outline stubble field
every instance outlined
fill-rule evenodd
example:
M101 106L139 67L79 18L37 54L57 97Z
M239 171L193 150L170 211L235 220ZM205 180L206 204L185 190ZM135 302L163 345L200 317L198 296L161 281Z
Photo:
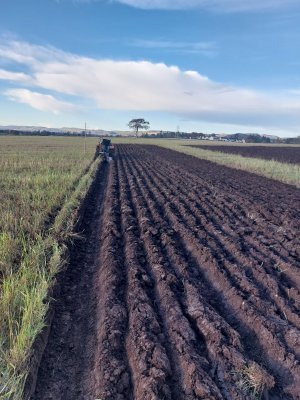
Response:
M48 308L48 295L56 274L64 261L65 244L72 236L72 232L76 219L76 211L81 203L97 169L98 161L93 160L95 141L88 141L85 149L83 138L27 137L3 136L0 140L0 399L21 399L26 378L31 366L31 350L36 337L43 329Z

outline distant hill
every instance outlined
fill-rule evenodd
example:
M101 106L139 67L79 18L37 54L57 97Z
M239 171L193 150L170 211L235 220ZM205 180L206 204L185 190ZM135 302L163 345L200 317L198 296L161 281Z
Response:
M68 127L56 128L51 128L40 126L25 126L9 125L7 126L0 126L0 134L7 134L11 133L28 134L34 133L38 134L69 135L77 135L76 136L85 134L85 130L81 128ZM86 134L90 136L106 136L117 135L117 133L113 131L109 131L100 129L94 130L96 129L87 129Z
M10 125L5 126L0 126L0 135L7 134L25 134L51 135L68 136L73 135L80 136L85 134L85 131L83 128L66 127L58 128L50 128L42 126L26 126ZM86 134L89 136L135 136L134 131L116 130L112 131L100 129L87 129ZM151 134L155 134L159 133L159 131L147 131Z

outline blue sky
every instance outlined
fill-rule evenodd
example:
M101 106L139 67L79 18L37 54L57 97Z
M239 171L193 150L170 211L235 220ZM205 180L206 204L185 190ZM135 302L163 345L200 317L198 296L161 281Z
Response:
M179 125L181 130L211 132L258 132L283 136L298 136L300 132L300 2L296 0L117 0L0 0L0 124L39 125L54 127L70 126L81 127L86 123L91 128L127 130L126 125L131 118L143 117L150 121L152 129L164 129L175 130Z

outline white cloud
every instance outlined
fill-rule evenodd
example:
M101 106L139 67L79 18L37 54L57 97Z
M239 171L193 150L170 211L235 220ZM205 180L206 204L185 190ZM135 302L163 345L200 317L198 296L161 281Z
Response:
M205 9L221 11L236 12L244 12L287 8L291 6L299 6L299 0L70 0L76 3L90 3L99 1L100 2L109 2L107 3L115 2L138 8L145 9L175 10L194 9ZM55 0L56 2L60 3L60 0Z
M30 66L32 68L38 68L41 63L52 60L52 61L57 60L61 61L70 59L71 55L56 48L49 46L44 46L34 45L24 42L12 39L13 40L8 39L5 37L0 37L0 57L1 63L7 62L11 62Z
M145 9L170 9L168 10L199 8L227 11L251 11L282 8L292 5L299 5L299 0L250 0L252 1L246 0L114 0L121 3L135 7Z
M6 80L10 81L26 83L30 83L31 81L31 77L28 75L24 73L20 72L13 72L1 69L0 70L0 80Z
M75 96L83 102L87 101L99 109L115 110L156 111L171 113L181 117L217 123L242 124L253 126L295 128L300 127L300 96L286 92L266 93L215 82L196 71L184 71L175 66L169 66L163 63L152 63L148 61L123 61L101 60L69 54L49 47L33 46L27 43L0 44L2 56L11 61L11 51L13 51L13 60L22 60L31 78L30 88L34 87L64 95ZM13 89L5 93L16 101L24 102L38 109L56 112L70 111L72 107L69 103L58 100L51 95L40 94L26 89ZM20 82L21 76L6 72L8 80Z
M278 9L293 6L299 6L299 0L232 0L70 0L76 3L82 3L105 2L112 3L110 2L125 4L129 6L144 9L171 10L202 9L206 9L218 11L241 12ZM62 0L54 0L59 3Z
M66 102L60 101L55 98L51 95L47 95L25 89L9 89L4 92L5 95L11 99L11 100L29 105L34 108L39 110L48 112L49 111L55 114L59 114L65 112L74 111L76 107Z
M213 42L182 42L178 41L176 42L160 40L146 40L138 39L127 43L136 47L149 48L161 49L169 51L183 54L187 53L188 54L199 54L207 56L215 56L217 53L217 45Z

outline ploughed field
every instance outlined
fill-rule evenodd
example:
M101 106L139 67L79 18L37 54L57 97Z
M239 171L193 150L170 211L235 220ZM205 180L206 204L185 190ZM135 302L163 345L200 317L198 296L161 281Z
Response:
M291 186L155 146L131 145L117 145L115 161L100 169L84 215L81 235L71 252L70 265L62 279L61 294L57 300L48 342L38 374L34 400L59 399L143 400L246 399L300 399L300 297L299 250L300 191Z
M231 154L240 155L245 157L258 158L269 160L274 160L285 163L300 164L300 147L285 147L259 146L232 146L227 144L225 145L194 145L190 147L200 148L205 150L216 151L224 153Z

